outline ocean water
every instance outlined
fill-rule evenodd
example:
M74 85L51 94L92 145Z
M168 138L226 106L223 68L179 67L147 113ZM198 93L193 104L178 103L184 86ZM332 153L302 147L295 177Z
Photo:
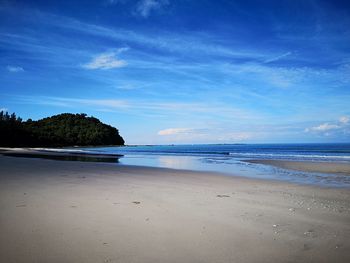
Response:
M119 159L119 164L148 166L181 169L204 171L211 171L250 177L268 179L286 180L301 183L350 187L350 175L326 174L305 172L288 170L261 164L254 164L246 162L244 160L261 159L294 160L299 161L321 161L350 163L350 144L221 144L223 145L215 144L205 145L161 145L139 146L107 147L103 147L83 148L86 150L107 153L113 153L125 155Z

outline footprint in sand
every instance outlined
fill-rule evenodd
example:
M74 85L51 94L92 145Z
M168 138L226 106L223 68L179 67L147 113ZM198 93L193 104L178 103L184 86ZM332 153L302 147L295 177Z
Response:
M304 244L303 246L303 250L306 251L310 250L311 248L308 244Z

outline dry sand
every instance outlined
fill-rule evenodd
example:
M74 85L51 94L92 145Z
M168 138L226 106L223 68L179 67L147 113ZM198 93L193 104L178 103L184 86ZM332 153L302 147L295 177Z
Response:
M70 162L0 156L0 262L51 262L85 262L118 262L122 263L135 262L147 263L190 262L350 262L350 189L331 189L271 181L262 181L204 173L165 169L115 165L103 163Z

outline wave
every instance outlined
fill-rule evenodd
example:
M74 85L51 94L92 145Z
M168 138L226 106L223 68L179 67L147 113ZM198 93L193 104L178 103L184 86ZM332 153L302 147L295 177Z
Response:
M186 156L209 157L217 157L241 159L253 158L260 159L272 159L305 160L318 160L323 161L327 160L332 161L350 161L349 146L345 145L346 146L341 145L336 148L334 146L327 149L325 145L317 146L304 145L296 146L277 145L273 147L269 145L245 145L235 146L199 145L180 145L178 146L158 146L148 147L144 146L124 147L98 147L83 149L86 150L92 150L104 153L109 153L129 155L169 155Z
M197 151L126 151L122 154L136 154L159 155L180 155L187 156L185 155L196 156L227 156L239 158L277 158L298 159L302 158L315 159L341 159L350 160L350 156L342 155L326 155L304 154L299 154L277 153L248 153L226 152L204 151L203 152Z
M286 154L266 153L230 153L231 156L240 157L242 156L247 157L251 157L255 156L262 157L276 157L303 158L311 158L330 159L349 159L350 161L350 156L338 155L321 155L295 154Z

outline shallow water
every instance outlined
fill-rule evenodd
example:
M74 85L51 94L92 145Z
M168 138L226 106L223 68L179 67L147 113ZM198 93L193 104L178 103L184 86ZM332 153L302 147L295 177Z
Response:
M110 153L133 154L154 154L169 155L206 156L216 157L220 156L231 157L242 159L248 158L251 159L274 159L297 160L331 161L350 161L350 144L228 144L218 145L220 144L206 145L162 145L140 146L108 147L86 148Z
M114 147L105 147L83 148L82 149L104 153L124 154L119 160L119 164L134 165L203 171L210 171L255 178L283 180L305 184L315 184L329 186L350 187L350 176L335 174L316 173L288 170L267 165L248 163L244 160L257 159L274 159L287 160L341 162L350 163L350 144L256 144L236 145L178 145L156 146L136 146Z

